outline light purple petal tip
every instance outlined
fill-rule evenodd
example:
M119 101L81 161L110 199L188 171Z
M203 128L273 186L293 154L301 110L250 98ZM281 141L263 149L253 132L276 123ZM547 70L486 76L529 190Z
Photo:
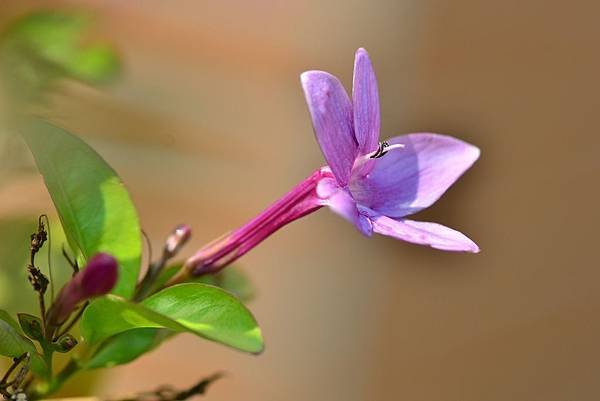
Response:
M379 140L380 124L380 109L378 89L376 78L369 55L365 49L361 48L357 50L355 57L353 83L353 111L355 135L362 155L373 151L377 148Z
M349 97L339 80L331 74L321 71L308 71L301 74L301 81L311 116L316 137L327 162L340 185L345 186L349 180L353 164L358 152L358 146L354 135L352 121L352 108Z
M353 178L350 186L352 194L359 203L381 214L397 218L412 214L428 207L438 200L455 181L478 159L480 152L478 148L465 142L449 136L429 133L420 133L395 137L387 141L391 144L405 144L404 148L393 150L378 160L368 176Z
M436 223L412 221L413 220L396 220L383 216L372 218L374 232L385 235L416 244L425 245L441 250L477 253L480 251L479 247L471 240L463 234L457 231L442 225Z

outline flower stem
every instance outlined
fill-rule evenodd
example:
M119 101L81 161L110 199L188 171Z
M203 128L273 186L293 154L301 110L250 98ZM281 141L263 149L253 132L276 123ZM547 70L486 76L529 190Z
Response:
M185 263L183 271L172 279L168 285L180 282L187 276L191 275L196 276L204 274L217 272L242 256L280 228L293 221L319 209L322 205L316 193L317 185L323 178L332 176L330 171L323 169L319 169L253 219L238 229L203 247Z

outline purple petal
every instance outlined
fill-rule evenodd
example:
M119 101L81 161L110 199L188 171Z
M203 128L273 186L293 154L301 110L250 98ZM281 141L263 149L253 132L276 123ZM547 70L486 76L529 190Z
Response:
M479 247L471 240L463 234L457 231L439 224L427 222L421 222L409 220L395 220L385 216L379 216L372 218L374 232L392 237L409 242L422 245L427 245L433 248L449 251L457 251L477 253L480 251Z
M347 94L339 80L331 74L320 71L306 71L301 76L301 80L310 112L316 137L326 160L341 186L347 185L355 159L358 153L358 146L353 132L351 103Z
M376 150L379 142L380 120L380 110L378 88L374 71L368 54L365 49L359 48L356 53L355 58L353 84L353 111L355 135L358 143L361 154L366 154Z
M449 136L427 133L421 133L395 137L388 141L391 144L405 144L404 148L392 150L376 161L375 166L367 176L353 176L350 188L353 196L358 203L384 215L395 217L401 217L415 213L432 205L478 158L480 153L479 148Z
M359 213L357 206L353 198L346 190L342 188L331 178L320 180L317 190L317 195L321 200L321 204L329 207L335 213L352 223L363 234L367 236L372 236L372 225L370 219Z

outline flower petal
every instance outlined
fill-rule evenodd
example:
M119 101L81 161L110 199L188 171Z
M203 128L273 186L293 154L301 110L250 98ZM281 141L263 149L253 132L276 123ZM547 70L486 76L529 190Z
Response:
M377 233L393 237L405 241L447 251L457 251L477 253L480 251L479 247L471 240L463 234L457 231L442 225L436 223L412 221L413 220L395 220L385 216L378 216L371 219L373 224L373 231Z
M321 200L321 204L329 207L335 213L352 223L363 234L367 236L372 236L372 225L370 219L366 217L358 211L357 206L353 198L346 190L342 188L331 178L325 178L320 181L317 187L317 195Z
M353 131L352 116L352 108L349 97L339 80L331 74L321 71L306 71L301 76L301 80L310 112L316 137L326 160L341 186L347 185L355 159L358 153L358 145Z
M379 142L380 122L380 110L378 88L374 71L368 54L365 49L361 48L356 51L355 59L353 83L353 111L355 135L360 148L360 154L366 154L376 150Z
M389 144L405 144L404 148L392 150L376 161L374 168L367 176L356 175L350 184L351 193L358 203L384 215L392 217L401 217L415 213L431 205L478 159L480 152L478 148L465 142L449 136L427 133L402 135L388 140Z

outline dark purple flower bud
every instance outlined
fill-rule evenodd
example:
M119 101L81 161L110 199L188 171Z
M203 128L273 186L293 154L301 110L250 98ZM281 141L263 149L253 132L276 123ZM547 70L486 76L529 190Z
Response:
M85 268L74 276L61 290L54 304L48 312L48 320L50 325L58 325L64 322L78 305L84 301L94 297L106 294L112 290L117 282L118 272L118 263L114 257L105 253L98 253L90 259Z
M181 224L176 227L174 231L170 234L165 243L164 252L165 258L168 259L176 255L181 248L187 243L191 236L191 227L185 224Z
M90 259L86 267L82 272L75 276L74 280L80 276L79 282L81 289L82 296L86 299L106 294L112 290L117 282L118 274L118 263L114 257L105 253L99 253Z

